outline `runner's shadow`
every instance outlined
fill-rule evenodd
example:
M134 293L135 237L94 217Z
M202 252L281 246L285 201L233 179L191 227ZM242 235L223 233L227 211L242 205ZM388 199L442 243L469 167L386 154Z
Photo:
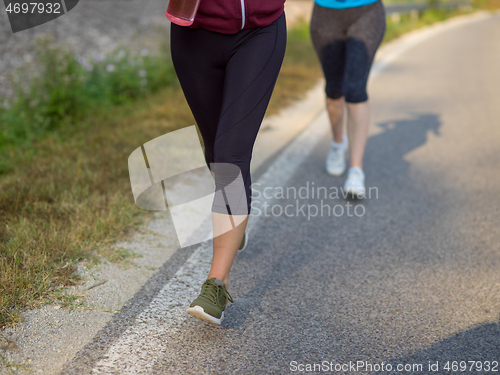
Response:
M424 145L427 141L429 132L439 136L442 123L438 114L430 113L419 114L413 113L411 118L382 122L375 125L384 131L368 139L365 154L365 170L368 176L373 176L380 180L387 180L387 176L392 177L388 180L399 177L406 178L410 163L405 160L406 155Z
M487 323L457 334L439 342L411 355L396 358L385 361L387 363L391 363L394 367L398 364L422 365L422 370L417 373L445 374L465 372L484 373L495 373L500 371L500 321L495 323ZM376 373L381 375L398 374L402 373L394 368L392 372L385 371ZM478 361L481 363L473 363L467 361ZM485 372L485 370L488 365L490 370Z
M234 268L235 278L248 277L253 273L246 271L238 272L239 267L251 269L251 264L259 264L266 269L264 277L252 288L227 308L226 320L222 324L225 328L235 330L243 326L252 311L259 311L264 295L273 288L290 279L321 254L321 246L317 243L320 236L329 236L321 233L314 235L315 227L313 222L308 222L280 217L282 218L263 218L253 232L259 234L259 238L253 237L250 241L247 249L237 257ZM379 189L386 198L378 200L375 216L392 216L391 208L384 208L384 199L393 201L395 197L401 196L400 206L420 204L418 197L422 192L416 191L414 184L408 177L409 162L405 160L405 156L426 143L429 131L438 136L441 123L439 115L431 113L414 114L409 118L389 121L377 124L384 131L371 137L367 142L366 161L367 180ZM330 184L342 186L345 176L333 179L317 169L310 167L308 163L316 164L320 162L319 154L323 154L323 150L318 149L297 171L291 182L307 178L315 181L317 186ZM337 233L351 233L356 231L357 225L352 218L339 218L335 223ZM277 243L288 249L270 261L263 250ZM356 204L369 205L369 199L359 199ZM301 280L294 278L292 282L301 288ZM383 224L381 220L379 224L374 224L374 233L380 233L376 226ZM403 190L402 195L393 194L394 189ZM348 254L350 245L340 244ZM413 206L404 212L417 212ZM287 224L280 226L280 220L288 220ZM286 226L288 234L282 233ZM405 225L404 219L398 224ZM271 238L274 244L268 243ZM414 199L406 199L408 195ZM330 236L336 236L333 231ZM325 239L325 243L332 243ZM339 257L339 262L344 261Z

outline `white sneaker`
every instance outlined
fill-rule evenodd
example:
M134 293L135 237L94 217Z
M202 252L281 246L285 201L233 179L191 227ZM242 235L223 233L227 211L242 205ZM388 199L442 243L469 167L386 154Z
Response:
M365 177L363 170L358 166L349 168L347 180L345 182L344 186L344 190L347 194L351 194L353 196L357 198L363 198L365 195L365 187L364 183Z
M348 139L346 135L343 135L343 139L342 143L338 144L333 141L331 143L331 149L327 157L326 162L326 170L329 175L334 176L339 176L343 174L345 170L346 166L345 158L345 154L348 144Z

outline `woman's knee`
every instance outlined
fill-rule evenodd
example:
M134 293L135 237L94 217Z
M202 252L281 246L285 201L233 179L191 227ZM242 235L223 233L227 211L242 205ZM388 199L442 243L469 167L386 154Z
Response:
M216 152L215 154L214 161L210 164L210 168L215 176L216 185L219 189L227 186L231 184L238 179L243 178L244 172L242 169L245 165L233 155L229 153L223 152Z
M348 103L359 103L364 102L368 100L368 96L365 85L361 87L357 86L354 86L346 85L344 92L345 101Z

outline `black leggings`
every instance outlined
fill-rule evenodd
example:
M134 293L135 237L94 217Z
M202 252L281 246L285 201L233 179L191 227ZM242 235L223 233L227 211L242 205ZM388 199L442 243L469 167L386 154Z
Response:
M311 21L311 35L313 43L322 65L326 81L326 94L328 98L337 99L344 96L346 101L352 103L359 103L368 100L366 86L370 70L375 53L381 42L385 31L385 12L381 0L365 6L343 9L330 9L315 4Z
M216 191L225 191L226 196L231 194L229 190L233 189L237 195L241 195L242 188L230 183L236 179L235 170L243 177L245 195L244 204L231 205L228 213L228 196L222 203L215 198L213 212L236 214L250 214L251 190L250 164L254 143L270 99L282 62L286 46L286 23L284 13L276 21L266 27L242 30L235 34L224 34L201 29L191 29L172 24L171 29L171 53L174 66L185 96L194 116L204 141L206 162L215 175ZM234 168L222 168L227 164ZM236 197L229 201L240 201Z

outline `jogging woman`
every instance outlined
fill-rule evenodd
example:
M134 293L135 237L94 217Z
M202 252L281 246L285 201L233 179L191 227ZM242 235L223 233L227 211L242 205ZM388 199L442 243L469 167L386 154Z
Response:
M344 188L345 192L357 197L364 196L365 192L363 165L363 157L367 139L369 123L369 107L366 89L369 73L375 53L381 42L385 31L385 13L381 0L315 0L314 8L310 26L312 41L322 65L326 81L326 103L333 134L331 149L326 160L326 171L333 176L341 176L346 168L345 153L349 144L350 158L350 166ZM349 136L344 135L343 125L345 108L347 108L347 132Z
M206 163L215 176L216 192L212 210L214 233L223 233L213 238L213 256L211 268L206 281L202 286L200 295L191 304L187 312L195 317L211 323L220 324L223 318L226 305L232 299L227 290L230 270L239 248L246 243L245 229L250 211L251 195L250 163L253 146L274 87L283 60L286 44L286 23L284 13L284 0L202 0L193 24L189 28L171 24L171 53L175 69L185 96L197 123L204 142Z

